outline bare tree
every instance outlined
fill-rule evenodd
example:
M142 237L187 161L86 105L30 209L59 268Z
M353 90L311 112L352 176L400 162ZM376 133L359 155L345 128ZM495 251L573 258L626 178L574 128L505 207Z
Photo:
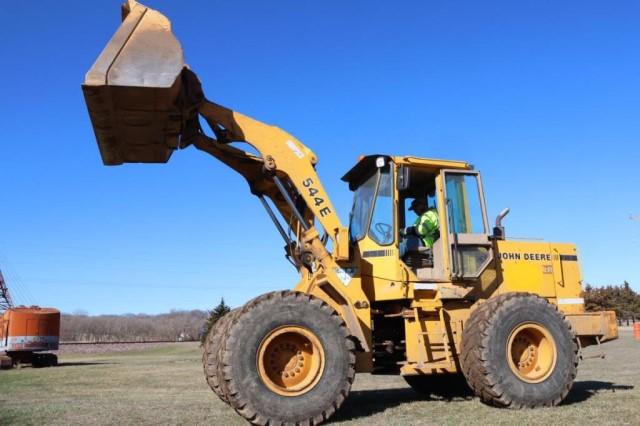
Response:
M70 314L61 314L61 341L68 341L108 342L112 341L197 340L203 327L207 321L210 313L200 310L190 311L173 311L169 313L156 315L136 314L116 315L104 315L94 316Z

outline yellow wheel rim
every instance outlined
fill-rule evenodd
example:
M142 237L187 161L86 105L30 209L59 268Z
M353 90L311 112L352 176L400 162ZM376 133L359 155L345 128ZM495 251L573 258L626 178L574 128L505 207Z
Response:
M547 379L551 374L556 365L557 354L556 343L547 329L539 324L529 322L529 323L520 324L511 334L507 343L507 359L512 370L519 379L528 383L539 383Z
M546 328L536 323L525 323L518 326L511 334L507 343L507 358L511 369L519 379L529 383L540 383L549 377L553 371L557 360L557 351L554 339Z
M298 396L310 391L319 381L324 368L325 358L323 347L316 335L306 328L298 326L283 326L272 331L264 338L259 347L257 357L257 366L260 377L265 385L272 391L283 396Z

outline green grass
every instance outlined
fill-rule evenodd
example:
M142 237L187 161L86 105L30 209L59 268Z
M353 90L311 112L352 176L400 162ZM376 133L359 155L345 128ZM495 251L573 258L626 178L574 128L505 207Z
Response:
M210 391L204 380L200 362L200 348L195 344L177 344L138 352L61 356L61 366L56 368L8 370L0 372L0 424L62 424L66 425L83 424L186 424L241 425L246 423ZM461 397L449 401L425 399L412 391L400 377L358 375L348 400L330 423L336 424L387 425L461 424L590 424L595 423L618 424L640 424L640 342L634 341L630 331L622 331L620 339L603 346L608 359L586 359L581 364L575 385L564 404L556 408L517 411L493 408L482 404L477 398ZM594 348L588 348L587 355L595 354Z

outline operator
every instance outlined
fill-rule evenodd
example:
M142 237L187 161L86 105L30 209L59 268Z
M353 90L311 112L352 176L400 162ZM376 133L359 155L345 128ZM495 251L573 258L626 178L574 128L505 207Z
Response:
M425 246L431 249L433 248L434 241L439 237L439 225L438 214L435 209L429 209L426 201L422 199L414 199L410 205L409 209L418 215L413 227L413 233L421 238ZM407 232L409 235L411 232Z

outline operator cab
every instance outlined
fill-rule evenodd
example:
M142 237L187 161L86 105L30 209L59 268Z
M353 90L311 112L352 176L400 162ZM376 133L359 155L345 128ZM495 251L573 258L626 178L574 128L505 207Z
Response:
M343 178L355 194L350 218L349 237L364 265L370 264L372 269L387 270L388 282L402 277L402 265L413 273L419 281L432 281L471 278L478 278L492 259L492 252L483 194L479 173L466 163L455 161L420 159L412 157L393 157L381 155L364 156ZM426 238L423 227L416 233L417 219L430 209L430 232ZM411 209L411 205L422 204L422 208Z
M399 248L399 255L402 261L413 270L419 279L443 278L442 241L440 237L440 225L439 214L441 207L436 196L436 172L418 168L408 168L406 172L410 183L406 188L398 188L398 226L400 243ZM426 238L418 232L426 229L419 230L419 220L424 211L432 211L436 220L430 221L430 229ZM411 209L417 205L424 205L423 209Z
M349 236L352 243L360 241L366 237L381 246L390 246L396 241L394 221L393 200L394 195L393 186L393 176L392 163L382 156L370 156L362 160L350 173L353 180L349 181L350 189L354 191L354 199L350 217Z

